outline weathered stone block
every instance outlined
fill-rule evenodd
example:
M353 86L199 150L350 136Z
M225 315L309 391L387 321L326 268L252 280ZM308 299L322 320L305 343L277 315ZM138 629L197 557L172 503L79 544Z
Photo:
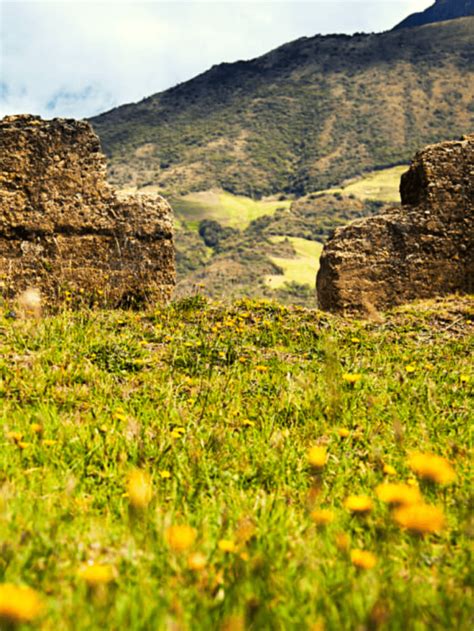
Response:
M318 302L321 309L335 312L362 313L384 309L414 300L455 292L467 293L474 291L474 134L459 141L446 142L426 147L416 155L410 168L402 177L400 186L402 207L391 209L378 216L360 220L338 229L324 247L317 279Z
M109 306L169 299L175 283L175 271L172 212L167 202L161 197L118 193L106 182L106 162L97 137L89 123L83 121L56 119L47 122L33 115L6 116L0 123L0 291L8 299L29 287L38 288L48 303L54 303L66 290L73 295L82 295Z

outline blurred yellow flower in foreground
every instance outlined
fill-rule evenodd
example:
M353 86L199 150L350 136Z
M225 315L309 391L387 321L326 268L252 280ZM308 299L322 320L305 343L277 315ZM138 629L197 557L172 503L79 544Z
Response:
M206 566L207 562L206 558L203 554L199 552L194 553L190 554L187 560L187 565L189 569L195 571L199 571L203 570Z
M420 534L428 534L437 532L443 529L445 519L442 510L435 506L423 504L415 504L402 507L396 510L393 515L396 522L401 526L413 532Z
M319 446L315 446L310 448L307 455L307 459L310 466L317 469L322 469L327 461L327 451L325 447Z
M372 553L368 551L357 549L351 551L350 555L352 563L357 567L364 569L371 569L377 564L377 560L376 556Z
M186 550L192 546L196 538L196 530L187 525L173 525L166 529L165 534L165 538L170 548L176 552L181 552Z
M149 475L145 472L135 468L129 475L127 483L127 493L129 502L134 508L141 509L146 508L150 502L153 494L152 487Z
M370 497L366 495L352 495L347 497L344 503L345 507L352 512L357 513L367 513L371 511L373 507L373 503Z
M317 509L311 512L311 518L316 525L326 525L333 522L335 517L334 512L328 509Z
M422 502L422 497L418 488L402 483L384 483L378 485L376 488L376 494L379 499L384 502L393 505L408 505Z
M77 575L86 582L89 587L97 587L100 585L105 585L115 580L117 574L115 568L109 564L87 563L79 568Z
M6 583L0 584L0 628L3 622L7 629L15 625L30 622L39 616L42 610L42 603L39 594L34 590L28 587L15 585Z
M352 385L362 380L362 374L356 373L344 373L342 376L343 381Z
M236 545L234 541L225 539L223 539L218 542L218 548L223 552L232 553L236 551Z
M350 435L350 431L346 428L339 428L337 431L339 437L344 438L349 436Z
M449 462L443 457L427 453L413 452L408 459L408 465L412 471L421 477L440 484L448 484L454 481L456 477L455 471Z

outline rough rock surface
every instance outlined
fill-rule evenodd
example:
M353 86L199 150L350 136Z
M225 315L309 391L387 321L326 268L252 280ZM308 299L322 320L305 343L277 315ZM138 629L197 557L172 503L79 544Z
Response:
M317 281L318 304L322 309L335 312L369 313L418 299L455 292L474 292L474 135L469 135L459 141L447 142L429 146L417 153L408 171L402 176L400 188L402 207L389 210L381 215L356 221L336 231L323 250Z
M106 160L101 152L98 138L88 122L59 119L47 121L32 115L6 116L0 123L0 293L9 298L28 287L38 288L48 303L54 302L65 293L70 297L79 296L111 306L145 301L168 300L175 282L175 273L172 212L166 201L158 196L120 195L106 182Z

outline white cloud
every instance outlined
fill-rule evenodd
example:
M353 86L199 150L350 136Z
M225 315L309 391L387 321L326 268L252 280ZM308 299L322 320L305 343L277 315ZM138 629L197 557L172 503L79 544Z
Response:
M276 0L272 2L255 2L251 0L208 2L203 0L130 2L82 0L47 2L43 0L0 0L0 114L30 112L46 116L89 116L125 102L135 101L190 78L217 63L255 57L279 45L305 35L334 32L376 31L390 28L411 12L422 10L430 5L431 1L389 0L358 0L307 2Z

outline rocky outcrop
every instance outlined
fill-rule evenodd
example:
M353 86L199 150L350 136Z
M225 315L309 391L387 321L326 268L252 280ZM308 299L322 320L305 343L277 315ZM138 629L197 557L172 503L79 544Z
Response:
M106 182L106 162L97 137L88 122L59 119L45 121L34 115L6 116L0 123L0 290L4 297L11 297L28 287L38 288L48 303L54 302L64 294L71 300L75 297L112 306L139 302L169 299L175 280L173 232L171 207L160 197L118 193Z
M321 309L336 312L370 313L417 299L455 292L474 292L474 134L459 141L446 142L426 147L416 155L410 168L402 177L400 187L402 207L389 210L381 215L356 221L336 231L323 250L317 281L318 303Z

